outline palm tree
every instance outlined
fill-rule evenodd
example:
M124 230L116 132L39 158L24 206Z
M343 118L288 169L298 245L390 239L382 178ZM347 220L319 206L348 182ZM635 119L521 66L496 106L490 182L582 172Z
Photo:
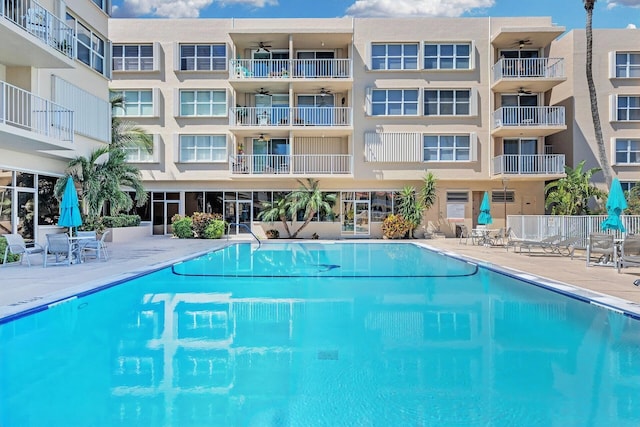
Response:
M418 199L415 188L411 186L406 186L396 193L395 198L397 202L397 213L402 216L409 226L408 234L412 239L414 231L422 221L423 215L423 206Z
M423 179L423 186L420 191L420 195L419 199L421 205L424 210L428 210L432 207L436 200L436 188L437 180L435 176L432 172L428 172Z
M272 203L264 201L261 205L263 209L258 215L257 219L267 222L272 223L277 221L281 221L288 236L291 237L291 233L288 225L287 218L288 212L290 208L290 203L287 197L283 196Z
M127 147L135 146L143 148L150 152L153 147L153 138L135 123L130 121L124 120L116 115L112 114L112 134L110 147L113 149L123 149ZM120 94L113 94L110 99L112 111L123 108L124 104L124 97Z
M586 23L586 75L590 99L590 103L595 135L598 151L598 157L601 169L603 173L607 187L611 187L612 177L612 172L607 157L606 150L602 134L602 131L598 108L596 88L593 79L593 42L592 25L593 9L597 0L582 0L587 14Z
M304 211L304 223L289 237L296 238L300 231L306 227L317 213L323 213L329 215L333 214L333 207L337 199L337 195L322 192L319 188L319 181L308 178L306 183L299 180L300 188L294 191L288 195L289 204L289 212L292 218L296 217L298 211Z
M99 217L105 202L109 202L111 213L117 213L121 211L130 209L133 205L133 201L130 195L121 186L131 187L135 192L136 205L141 206L146 202L148 195L143 188L140 171L136 167L126 163L126 156L123 150L118 149L112 150L108 147L102 147L93 151L88 158L81 156L70 161L65 176L58 180L54 190L57 197L61 198L68 178L72 177L80 187L79 196L82 201L83 212L90 217Z
M583 159L575 169L565 165L566 177L557 180L550 183L545 186L545 191L547 195L545 206L547 208L551 207L551 213L557 215L581 215L589 213L588 203L592 198L603 199L604 193L595 186L591 181L592 175L601 170L598 168L592 168L583 172L585 162Z

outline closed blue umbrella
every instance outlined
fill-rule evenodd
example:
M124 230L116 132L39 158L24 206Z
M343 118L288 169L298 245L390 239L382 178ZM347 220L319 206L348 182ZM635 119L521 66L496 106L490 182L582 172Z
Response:
M618 178L614 178L608 195L606 205L608 216L601 224L602 230L618 230L622 232L626 231L620 216L624 210L628 206L621 186Z
M82 224L82 220L78 204L79 204L78 198L73 179L68 177L63 194L60 206L60 216L58 222L58 226L69 227L76 227Z
M484 224L484 225L492 223L492 217L490 211L490 205L489 196L488 192L485 192L483 198L480 208L480 213L478 217L478 224Z

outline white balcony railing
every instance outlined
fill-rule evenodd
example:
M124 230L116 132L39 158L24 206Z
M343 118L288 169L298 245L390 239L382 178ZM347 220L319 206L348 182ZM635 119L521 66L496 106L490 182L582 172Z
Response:
M0 81L0 123L37 133L61 141L73 141L74 133L74 115L72 111L48 100L37 96L27 91L4 82Z
M494 175L500 174L509 175L556 175L565 173L565 154L537 154L535 155L500 155L492 159L492 170Z
M494 128L516 126L514 127L549 126L565 126L565 108L561 106L539 106L537 107L502 107L494 112Z
M545 78L547 79L562 78L566 77L565 73L564 58L534 58L522 59L502 58L492 67L493 77L493 83L503 78L532 79L540 79Z
M287 126L291 125L296 126L350 126L352 122L352 107L234 107L230 109L230 126Z
M229 61L230 79L274 79L287 78L291 79L318 78L351 78L353 74L352 71L352 59L234 59Z
M74 36L72 28L34 0L13 0L0 2L0 11L3 16L36 37L41 40L46 44L61 52L69 58L74 58Z
M353 169L353 155L332 154L326 155L313 155L309 154L299 155L285 155L257 154L251 155L243 154L230 157L230 170L232 174L257 175L310 175L314 174L333 175L338 175L351 174Z

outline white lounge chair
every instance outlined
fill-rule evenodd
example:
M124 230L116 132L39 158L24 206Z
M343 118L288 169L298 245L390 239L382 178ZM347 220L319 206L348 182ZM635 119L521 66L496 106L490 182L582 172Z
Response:
M24 260L26 258L28 266L31 266L29 255L42 253L44 258L45 249L40 245L34 242L33 246L28 246L20 234L4 234L4 236L7 241L7 246L4 252L3 266L7 265L8 254L20 255L20 266Z

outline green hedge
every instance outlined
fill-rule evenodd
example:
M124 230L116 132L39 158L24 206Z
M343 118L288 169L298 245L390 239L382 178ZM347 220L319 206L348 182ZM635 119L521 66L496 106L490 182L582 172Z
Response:
M140 225L141 219L139 215L119 215L115 216L106 216L102 217L102 222L106 228L129 227L135 227Z

